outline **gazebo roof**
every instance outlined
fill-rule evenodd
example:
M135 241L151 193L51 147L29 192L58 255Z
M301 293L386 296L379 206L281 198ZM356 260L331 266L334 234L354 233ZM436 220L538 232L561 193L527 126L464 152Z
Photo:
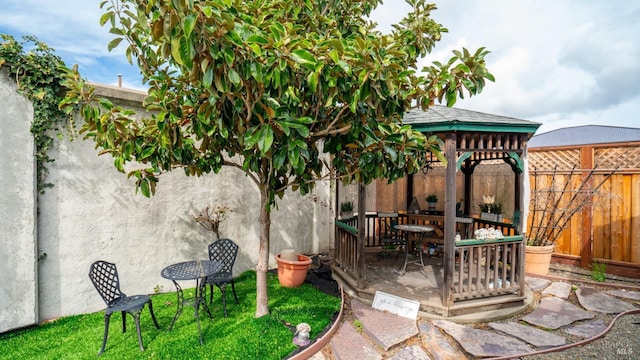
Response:
M440 105L434 105L425 111L419 108L414 109L404 114L403 123L411 125L414 129L424 133L435 132L461 131L470 132L494 132L524 133L533 134L541 125L540 123L511 117L497 115L462 109L448 107Z

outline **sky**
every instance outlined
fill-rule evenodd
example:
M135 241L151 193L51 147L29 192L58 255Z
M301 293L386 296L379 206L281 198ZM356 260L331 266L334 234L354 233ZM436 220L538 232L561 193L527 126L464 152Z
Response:
M496 79L495 83L488 82L482 94L456 102L455 107L534 121L542 123L538 133L565 127L592 125L640 127L640 1L634 0L449 0L435 2L439 8L432 12L432 18L450 30L420 64L419 68L435 61L448 61L454 49L466 48L472 51L484 46L491 52L486 58L487 66ZM33 35L55 50L68 66L78 64L82 76L93 82L114 85L118 84L118 74L122 74L123 86L144 90L137 68L128 64L124 55L124 45L108 52L107 45L113 37L106 28L100 27L99 19L103 11L99 7L101 0L0 0L0 33L12 35L18 40L24 35ZM402 0L386 0L371 16L382 32L388 32L392 23L397 23L411 8Z

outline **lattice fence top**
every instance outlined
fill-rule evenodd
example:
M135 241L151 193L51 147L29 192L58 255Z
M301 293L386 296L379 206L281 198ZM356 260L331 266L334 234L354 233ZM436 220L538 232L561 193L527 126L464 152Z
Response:
M568 150L538 151L529 153L529 168L538 170L561 169L569 170L573 168L580 168L580 149L570 149Z
M602 170L609 169L640 169L640 147L629 146L627 147L613 147L595 148L593 151L593 161L594 168ZM581 167L581 152L579 147L574 149L570 149L539 151L533 151L529 153L529 168L533 170L544 171L556 169L562 171Z
M640 147L613 147L611 148L600 148L595 150L594 157L595 166L600 169L612 169L616 168L625 169L640 169Z

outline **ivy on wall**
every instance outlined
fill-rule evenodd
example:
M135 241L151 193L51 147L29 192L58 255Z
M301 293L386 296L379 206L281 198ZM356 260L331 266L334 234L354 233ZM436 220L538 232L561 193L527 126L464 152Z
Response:
M63 79L61 68L66 66L61 58L54 54L54 50L33 36L24 36L22 41L17 41L11 35L0 34L0 67L7 68L11 77L16 82L18 91L32 101L34 109L34 119L30 129L36 143L37 177L37 184L39 192L43 193L46 188L54 185L45 181L48 173L47 164L55 160L47 154L53 145L54 139L62 137L61 127L67 123L68 116L57 107L67 90L62 84Z

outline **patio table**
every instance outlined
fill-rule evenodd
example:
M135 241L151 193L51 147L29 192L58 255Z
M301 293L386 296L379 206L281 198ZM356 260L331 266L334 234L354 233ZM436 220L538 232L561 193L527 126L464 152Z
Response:
M431 225L422 225L402 224L400 225L396 225L394 228L404 233L406 238L405 253L405 259L404 264L402 270L402 274L406 273L406 267L408 262L409 254L409 250L411 243L409 237L410 233L419 234L419 242L420 246L419 251L419 255L420 263L423 270L424 266L422 252L422 246L425 234L428 233L433 232L435 228Z
M201 328L199 317L199 307L202 305L211 318L213 318L204 298L204 278L208 276L213 275L221 270L222 266L220 262L213 260L194 260L173 264L164 268L161 272L162 277L173 281L177 291L177 310L169 329L170 332L174 324L183 311L184 304L188 304L193 305L198 328L200 343L203 344ZM195 296L192 298L185 299L182 288L177 281L181 280L196 280Z

